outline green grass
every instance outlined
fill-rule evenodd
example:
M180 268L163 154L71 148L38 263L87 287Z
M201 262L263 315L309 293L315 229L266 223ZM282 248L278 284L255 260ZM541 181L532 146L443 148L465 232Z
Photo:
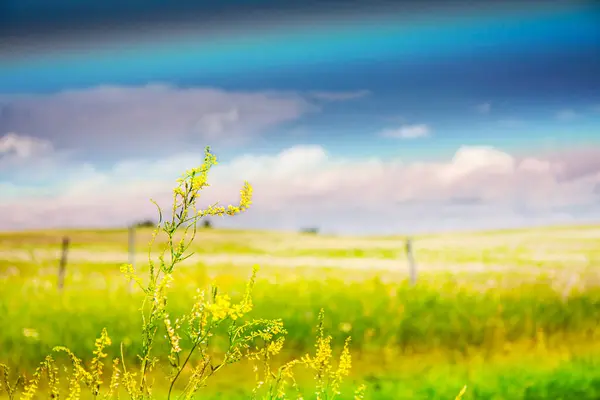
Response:
M600 240L595 237L565 239L578 229L558 228L546 231L513 231L501 233L429 236L414 240L419 264L435 263L449 266L446 272L421 271L416 288L407 284L401 240L388 238L334 238L286 233L202 230L197 241L204 254L271 254L285 257L310 256L318 258L380 258L399 261L397 271L277 266L262 268L254 292L253 317L282 318L288 332L282 360L312 351L317 313L322 306L326 311L326 328L332 333L334 350L340 351L344 338L350 334L355 366L351 377L354 382L366 381L369 387L366 399L453 399L465 383L469 387L464 399L595 399L600 397L600 288L595 254L600 254ZM85 360L91 359L94 341L104 326L115 343L123 342L129 363L140 349L139 292L129 293L116 263L70 259L64 293L56 291L57 252L62 234L69 233L76 248L101 255L103 251L121 251L126 262L126 230L109 231L37 232L0 235L0 250L8 254L13 250L35 248L37 261L6 257L0 260L0 361L19 371L31 371L55 345L65 345ZM200 263L184 265L177 272L169 299L169 313L174 316L189 309L195 289L215 282L224 290L240 297L251 268L227 264L211 265ZM206 398L246 398L252 375L250 366L241 365L239 372L218 379ZM476 262L487 265L507 264L506 272L452 272L452 267ZM568 256L581 253L590 255L588 263L571 263ZM555 258L550 261L535 260L544 249ZM582 232L600 237L600 228L587 228ZM119 347L115 345L107 351L112 358ZM138 243L144 243L145 231L141 231ZM580 279L569 283L572 273ZM275 251L268 253L270 243Z
M543 357L535 361L513 363L509 365L495 366L482 365L475 371L452 365L439 366L420 376L415 375L402 377L385 375L374 377L367 380L372 388L371 398L389 400L406 398L423 400L434 399L453 399L458 389L466 382L468 390L463 399L521 399L525 400L554 399L593 400L600 397L600 364L597 358L584 358L565 362L559 366L548 367L540 365L540 361L550 361Z
M554 290L547 284L539 283L483 290L470 283L455 283L432 279L412 288L405 282L383 282L377 278L362 282L346 282L340 278L283 280L272 274L270 280L258 279L254 293L254 309L251 315L269 318L282 317L288 330L287 346L301 352L311 347L313 327L319 310L324 305L327 311L327 328L336 334L337 345L341 345L345 334L353 336L353 348L358 351L374 351L389 346L417 352L427 352L442 348L448 351L465 351L470 347L488 348L492 351L506 342L536 339L539 330L556 342L577 333L594 340L600 333L600 288L591 288L581 293L573 293L565 300L561 292ZM12 360L15 365L34 364L56 344L64 344L77 353L90 353L93 343L86 342L86 338L94 337L104 327L110 327L110 332L116 341L125 340L135 347L140 344L137 336L139 293L130 296L118 276L104 277L98 273L91 272L76 283L71 276L66 282L67 288L64 293L58 293L52 280L40 278L4 287L0 309L0 321L10 321L0 333L0 349L13 349L12 353L1 355ZM178 276L169 301L172 316L180 314L189 308L196 287L205 287L209 282L208 273L198 266L187 270ZM223 290L240 293L244 286L243 275L239 272L216 275L215 280ZM23 337L22 332L25 328L37 330L41 335L34 344Z

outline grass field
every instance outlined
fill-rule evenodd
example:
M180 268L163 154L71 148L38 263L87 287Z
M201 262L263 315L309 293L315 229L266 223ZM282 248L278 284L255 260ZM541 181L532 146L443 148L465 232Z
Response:
M418 269L418 284L413 287L407 282L407 265L403 237L339 237L296 233L200 230L192 249L196 253L177 270L169 302L170 312L173 316L188 310L196 290L215 282L223 289L239 297L255 263L261 266L254 293L253 317L282 318L288 334L279 363L313 349L314 329L320 307L326 310L325 326L333 336L333 352L340 352L347 335L352 336L353 367L348 385L367 383L366 399L453 399L465 384L469 388L462 399L600 399L600 227L589 226L420 236L413 239ZM31 371L57 345L65 345L85 360L91 359L95 338L105 326L114 342L107 354L116 355L121 341L132 364L140 348L139 291L130 292L118 266L128 261L126 230L73 230L0 233L0 360L16 371ZM206 390L206 398L245 398L254 383L251 365L240 364L219 377ZM57 291L57 271L62 236L71 238L64 292ZM136 231L136 266L144 267L151 230ZM157 381L157 391L165 389Z

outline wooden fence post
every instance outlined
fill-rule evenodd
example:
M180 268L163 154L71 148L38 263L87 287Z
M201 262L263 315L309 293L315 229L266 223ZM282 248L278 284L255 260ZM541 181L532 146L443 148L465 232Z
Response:
M412 239L411 238L407 238L406 243L406 249L407 257L409 265L410 283L415 286L417 279L417 267L414 258L413 252Z
M131 225L128 230L128 243L129 263L133 266L134 266L135 260L135 226ZM129 292L132 292L133 288L133 282L132 278L129 282Z
M62 291L64 287L64 281L66 269L68 250L70 241L68 236L64 236L62 242L62 252L59 266L58 277L58 289Z

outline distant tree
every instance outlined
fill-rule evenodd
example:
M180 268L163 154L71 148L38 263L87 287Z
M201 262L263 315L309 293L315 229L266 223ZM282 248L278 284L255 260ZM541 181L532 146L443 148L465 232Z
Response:
M203 228L208 229L212 228L212 224L210 220L208 219L204 219L202 223Z
M303 228L301 229L301 233L310 234L318 234L319 230L319 229L315 227L311 227L309 228Z
M140 228L146 228L155 227L156 225L156 224L153 220L149 219L145 220L143 220L136 223L135 226L135 227Z

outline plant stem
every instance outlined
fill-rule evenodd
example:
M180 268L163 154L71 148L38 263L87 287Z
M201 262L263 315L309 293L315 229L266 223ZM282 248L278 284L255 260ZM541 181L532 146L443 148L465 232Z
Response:
M186 366L190 359L192 354L196 348L199 342L196 342L192 347L188 355L183 363L180 368L179 368L177 373L171 382L169 389L168 395L167 399L170 400L172 390L176 381L180 375L184 368Z

